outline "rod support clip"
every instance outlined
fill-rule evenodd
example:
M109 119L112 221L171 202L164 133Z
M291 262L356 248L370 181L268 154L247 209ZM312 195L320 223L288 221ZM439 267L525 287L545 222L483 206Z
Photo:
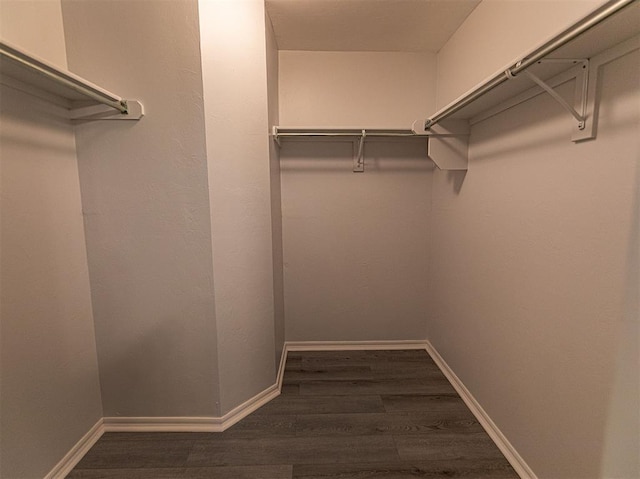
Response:
M364 172L364 158L363 154L364 148L364 143L366 136L366 130L362 129L357 153L354 157L353 172Z
M281 146L281 144L278 130L278 126L273 126L272 129L272 135L273 139L280 148Z

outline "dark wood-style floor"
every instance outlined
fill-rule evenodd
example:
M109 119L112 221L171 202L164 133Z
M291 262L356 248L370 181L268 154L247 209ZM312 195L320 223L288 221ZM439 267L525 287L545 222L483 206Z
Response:
M296 479L393 479L422 477L514 478L518 476L479 424L450 384L424 350L407 351L289 352L282 394L223 433L105 433L67 478L107 478L162 479L171 478Z

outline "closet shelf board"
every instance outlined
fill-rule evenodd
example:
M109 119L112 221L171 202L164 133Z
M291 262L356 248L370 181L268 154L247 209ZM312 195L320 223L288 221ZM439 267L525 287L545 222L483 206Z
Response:
M74 119L123 119L136 120L141 118L144 114L142 104L135 100L127 100L75 74L60 68L38 57L4 41L0 41L0 81L4 84L41 98L57 103L70 111L69 118Z

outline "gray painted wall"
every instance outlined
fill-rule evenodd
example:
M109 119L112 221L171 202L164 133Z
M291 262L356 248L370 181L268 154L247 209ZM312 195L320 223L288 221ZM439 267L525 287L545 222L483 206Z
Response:
M426 143L422 141L367 141L364 148L365 173L352 173L354 148L350 141L285 141L280 151L281 159L286 340L365 340L426 339L426 330L429 233L432 163L426 156ZM280 56L280 119L283 126L333 126L410 128L412 123L435 107L435 55L416 53L321 52L281 51Z
M75 142L73 128L65 118L66 110L9 87L1 86L0 97L1 239L1 257L0 388L0 476L7 479L36 479L47 474L102 416L96 349L82 217ZM35 8L33 4L3 1L0 5L0 30L2 38L64 68L66 64L60 2L46 2Z
M366 146L367 163L365 174L351 172L353 148L350 142L309 142L287 142L281 150L282 168L285 277L286 340L298 341L321 340L384 340L425 339L428 304L425 293L427 287L430 202L430 184L433 167L426 158L424 143L372 143Z
M120 94L143 101L147 114L140 122L96 122L77 125L76 132L102 390L105 416L203 416L219 414L218 396L217 343L214 302L209 204L200 58L198 11L196 0L162 2L64 1L63 10L70 69Z
M543 95L472 127L469 172L452 174L434 173L429 339L540 478L639 477L638 451L640 446L638 351L640 328L638 270L640 165L638 132L640 127L639 97L640 52L636 51L605 66L602 71L598 139L574 145L570 140L573 121L549 96ZM477 10L469 18L477 31L491 31L500 42L499 25L513 25L499 10ZM441 55L453 54L466 46L468 55L479 54L476 44L463 42L442 50ZM460 63L456 76L474 76L468 64ZM569 99L573 93L570 83L559 90ZM539 18L551 18L555 7L549 4L546 17L538 12Z
M208 171L218 342L221 412L225 413L275 383L275 325L271 169L269 158L267 65L265 39L265 14L263 0L227 0L211 1L201 0L199 4L201 39L201 49Z

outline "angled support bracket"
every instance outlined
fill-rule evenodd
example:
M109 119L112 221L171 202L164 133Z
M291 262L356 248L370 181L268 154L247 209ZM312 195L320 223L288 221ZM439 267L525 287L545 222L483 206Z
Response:
M578 123L578 129L583 130L585 127L585 117L579 113L550 86L534 74L525 70L524 74L546 91L549 95L576 119Z
M364 143L366 136L366 130L363 129L361 135L359 142L357 152L355 149L355 141L354 145L353 172L364 172L364 157L363 153L364 149Z
M545 91L570 114L574 117L577 123L572 136L573 142L593 138L593 136L587 129L587 119L593 120L593 113L588 115L588 102L589 86L590 82L594 82L598 79L592 76L592 71L590 67L590 63L588 59L545 59L537 63L571 63L579 65L579 69L576 75L575 98L574 102L576 107L572 106L547 83L534 74L527 70L523 72L526 76L539 86Z

